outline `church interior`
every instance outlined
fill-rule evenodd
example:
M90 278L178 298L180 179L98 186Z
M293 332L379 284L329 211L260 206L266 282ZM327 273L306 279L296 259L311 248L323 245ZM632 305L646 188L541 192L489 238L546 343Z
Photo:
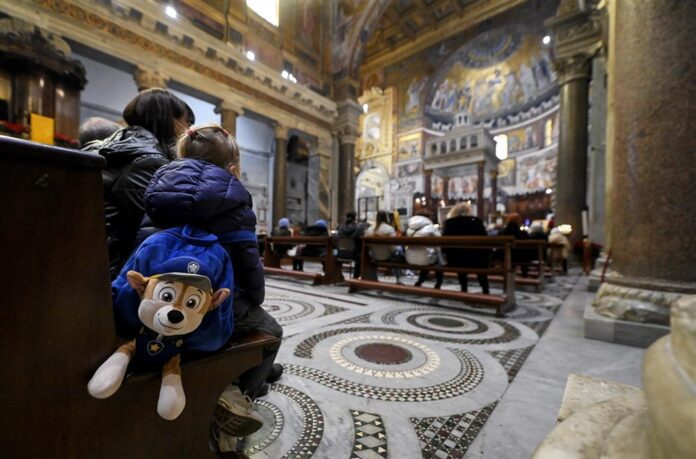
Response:
M0 457L33 457L322 459L499 458L696 458L696 277L693 229L696 225L696 53L696 1L678 0L22 0L0 2L0 158L5 173L0 201L2 274L10 291L3 311Z

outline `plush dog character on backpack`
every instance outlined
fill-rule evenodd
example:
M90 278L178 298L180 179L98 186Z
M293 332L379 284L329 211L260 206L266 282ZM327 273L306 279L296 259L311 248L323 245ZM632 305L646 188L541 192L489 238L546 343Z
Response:
M128 271L126 275L128 283L141 299L136 313L143 325L136 338L121 346L97 370L88 385L88 391L94 398L106 398L114 394L121 385L129 365L140 371L162 369L162 380L157 408L159 416L168 420L176 419L184 409L186 401L181 381L180 354L186 345L186 340L202 323L206 314L221 305L231 293L227 287L214 291L207 270L198 259L191 257L177 257L162 264L159 268L161 273L147 277L134 270Z

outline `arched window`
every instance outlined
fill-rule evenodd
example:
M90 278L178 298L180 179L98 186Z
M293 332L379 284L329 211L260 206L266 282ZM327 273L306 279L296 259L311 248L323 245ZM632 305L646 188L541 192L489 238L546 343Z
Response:
M447 152L447 146L446 142L442 141L440 145L440 154L448 153Z
M508 155L508 136L505 134L501 134L494 137L494 141L496 142L496 157L501 160L507 159Z
M432 143L430 147L430 149L431 155L435 155L437 152L437 145L436 143Z
M254 11L257 14L274 26L278 28L279 22L279 0L246 0L247 7Z
M477 147L478 145L478 137L477 135L473 135L469 137L469 147L472 148Z
M466 136L460 138L460 149L463 150L469 147L467 145L467 140Z
M457 151L457 144L456 139L452 139L450 142L450 151L455 152L453 151Z

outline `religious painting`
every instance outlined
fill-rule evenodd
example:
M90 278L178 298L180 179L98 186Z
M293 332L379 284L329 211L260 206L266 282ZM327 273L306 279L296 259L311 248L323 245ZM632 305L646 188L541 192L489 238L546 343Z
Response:
M427 82L427 78L423 76L414 76L411 80L405 94L404 101L405 103L403 113L406 116L418 115L421 111L421 93Z
M296 0L296 36L299 42L314 51L319 52L320 34L321 30L320 25L320 3L313 0Z
M398 161L416 158L421 156L421 136L418 134L414 136L409 136L403 137L398 140Z
M404 178L422 174L421 173L421 162L410 162L412 163L400 164L397 167L397 178Z
M259 40L255 40L247 42L247 48L253 51L256 56L256 60L274 69L280 69L282 66L282 58L281 51L274 47L266 44Z
M545 154L535 154L526 156L518 159L519 174L520 182L519 186L526 191L542 190L553 186L556 171L557 157L556 150Z
M451 199L462 199L471 196L472 194L476 194L478 185L478 175L465 175L467 176L454 177L450 178L448 194Z
M452 55L433 79L425 107L427 113L437 116L466 112L479 119L505 113L516 112L523 107L542 99L555 87L555 75L551 67L548 49L542 45L540 36L506 28L501 28L484 32L464 45Z
M543 124L539 122L536 122L521 128L506 132L508 136L508 153L514 153L531 149L540 148L544 139L542 134Z
M431 177L431 192L433 197L438 198L443 198L444 186L444 179L439 176L433 174Z
M500 187L514 187L516 184L516 163L515 159L510 158L502 161L498 164L498 168L497 185Z

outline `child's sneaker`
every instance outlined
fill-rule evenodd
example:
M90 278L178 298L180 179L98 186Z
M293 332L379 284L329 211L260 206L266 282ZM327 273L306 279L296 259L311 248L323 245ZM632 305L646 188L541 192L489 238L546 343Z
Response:
M232 437L243 437L252 434L261 428L263 424L263 419L254 409L252 400L247 396L243 395L240 389L235 385L229 385L219 399L214 412L214 422L219 429L221 434Z

